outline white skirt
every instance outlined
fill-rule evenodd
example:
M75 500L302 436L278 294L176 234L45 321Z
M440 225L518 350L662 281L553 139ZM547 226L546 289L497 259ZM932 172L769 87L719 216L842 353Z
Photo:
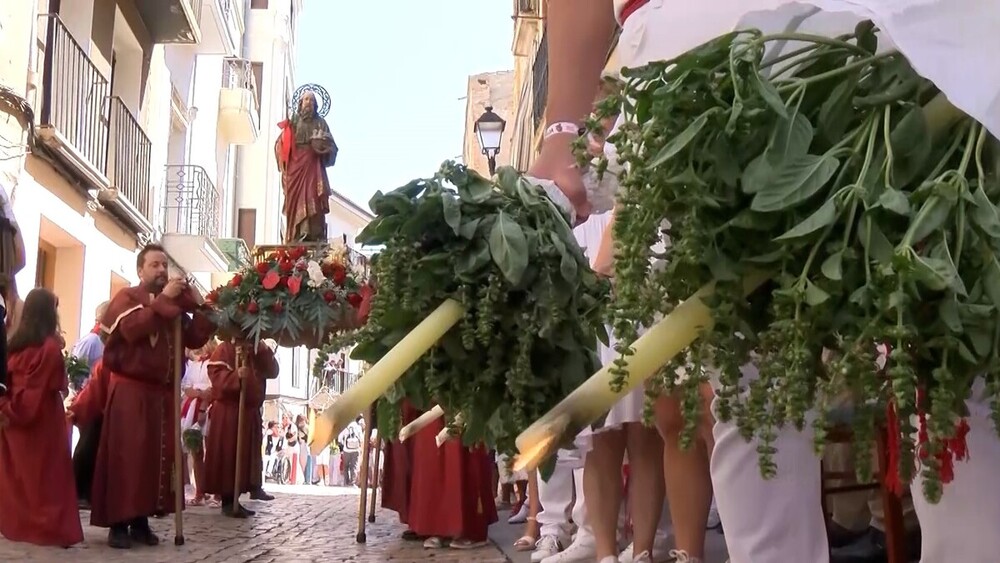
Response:
M582 430L575 439L575 443L581 454L588 452L592 447L592 435L604 431L620 429L627 423L643 422L644 387L637 387L620 399L609 411L602 427L597 429L588 427ZM610 347L599 343L599 355L603 366L611 363L618 355L614 349L615 343L614 337L609 335Z

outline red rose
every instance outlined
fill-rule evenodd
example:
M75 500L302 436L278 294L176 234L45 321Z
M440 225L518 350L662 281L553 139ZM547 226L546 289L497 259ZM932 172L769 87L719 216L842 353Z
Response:
M247 311L252 314L256 314L259 310L259 307L256 301L252 301L248 304L247 309Z
M261 283L263 288L267 290L272 290L276 288L281 280L281 276L277 272L273 271L268 271L264 276Z
M293 296L298 294L301 288L302 278L297 276L294 276L287 279L287 285L290 292Z
M272 306L272 311L276 313L280 313L283 309L283 305L280 301L276 301Z
M290 260L284 260L279 263L279 268L282 273L287 274L292 271L294 267L294 263Z
M218 290L211 290L205 297L205 301L209 303L213 303L217 301L218 297Z
M360 306L363 300L363 296L358 293L349 293L347 296L347 300L350 305L356 308Z
M343 267L339 265L335 265L331 277L335 284L339 286L343 285L346 279L347 275L346 271Z
M242 283L243 279L242 275L238 274L235 274L229 283L230 287L236 287L240 285Z
M325 302L330 303L332 303L336 298L336 293L331 290L329 290L324 293L323 297Z
M256 270L259 274L263 275L267 273L271 268L269 263L265 262L261 262L256 265Z
M322 263L321 266L321 270L324 275L328 278L332 277L334 269L333 265L329 263Z
M292 260L298 260L306 254L306 248L301 246L300 246L293 249L289 254Z

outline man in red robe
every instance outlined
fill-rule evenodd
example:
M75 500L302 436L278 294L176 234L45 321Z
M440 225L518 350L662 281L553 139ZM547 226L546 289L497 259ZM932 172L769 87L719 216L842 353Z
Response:
M395 437L385 436L382 488L382 507L398 513L401 523L407 524L409 507L410 491L412 483L412 457L414 438L401 443ZM423 414L413 407L408 400L404 399L401 405L401 425L405 426ZM420 538L413 531L408 529L403 535L403 539L414 540Z
M271 349L263 342L258 343L255 352L243 351L245 365L238 365L237 348L230 342L223 342L214 351L208 363L208 374L212 384L213 401L209 411L209 432L206 439L205 481L204 492L222 496L222 514L236 518L244 518L255 513L234 502L234 497L246 492L257 493L262 484L262 462L260 446L263 441L262 428L262 409L265 397L266 380L278 377L278 364ZM237 438L239 430L239 401L241 385L246 385L242 435L243 436L240 491L234 491L237 456Z
M174 370L175 356L183 351L202 347L216 331L199 292L184 279L168 277L168 260L164 249L157 245L147 245L138 253L137 264L140 285L122 290L112 299L100 324L107 337L103 360L104 368L109 372L107 398L92 490L91 525L110 528L107 542L112 548L127 549L134 543L157 545L160 539L149 528L148 517L157 514L169 514L174 511L172 474L175 452L174 429L179 423L174 416L174 378L183 376ZM174 342L175 321L182 323L182 342Z
M471 448L464 446L459 438L450 440L438 447L436 437L444 428L444 418L439 418L409 439L413 442L411 458L411 484L409 493L406 523L417 536L428 537L425 547L442 547L447 540L454 549L472 549L486 544L488 527L498 519L492 485L493 459L482 445Z
M289 119L278 124L282 131L275 146L275 154L282 177L284 196L283 212L286 219L285 243L304 241L315 242L326 241L326 216L329 212L329 198L332 194L326 168L335 165L338 150L326 121L318 112L317 101L313 92L306 91L300 99L296 113Z

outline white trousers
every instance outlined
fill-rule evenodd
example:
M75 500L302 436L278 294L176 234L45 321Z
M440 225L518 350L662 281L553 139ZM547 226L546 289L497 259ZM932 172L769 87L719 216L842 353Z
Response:
M582 528L586 518L586 510L583 489L583 463L575 450L559 450L556 466L548 481L538 478L538 492L541 509L537 517L541 536L555 536L564 546L568 544L573 531L574 524Z

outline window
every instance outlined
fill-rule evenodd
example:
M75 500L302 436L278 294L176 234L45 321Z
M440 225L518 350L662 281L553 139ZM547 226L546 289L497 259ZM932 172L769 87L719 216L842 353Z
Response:
M268 9L268 0L251 0L251 9Z
M261 109L261 100L263 84L263 62L251 62L251 71L253 75L256 86L254 91L257 103L257 107Z
M255 244L256 218L256 209L242 208L238 210L237 225L237 236L243 240L249 248L253 248Z
M55 270L56 248L45 241L39 240L39 243L36 260L36 275L35 286L44 288L54 292L55 284Z

